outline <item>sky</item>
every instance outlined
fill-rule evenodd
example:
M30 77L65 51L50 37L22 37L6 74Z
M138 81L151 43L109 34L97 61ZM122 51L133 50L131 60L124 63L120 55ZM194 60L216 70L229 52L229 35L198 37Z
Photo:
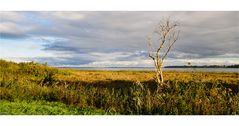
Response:
M175 43L164 64L165 66L178 65L187 65L188 61L193 65L224 65L239 64L239 12L221 11L214 12L200 11L148 11L149 12L139 11L136 12L132 11L93 11L89 12L85 11L49 11L20 11L14 12L0 11L0 59L18 62L27 62L32 61L42 63L47 62L50 66L89 67L153 67L153 61L148 57L147 36L152 34L159 21L167 17L180 23L180 33L179 40Z

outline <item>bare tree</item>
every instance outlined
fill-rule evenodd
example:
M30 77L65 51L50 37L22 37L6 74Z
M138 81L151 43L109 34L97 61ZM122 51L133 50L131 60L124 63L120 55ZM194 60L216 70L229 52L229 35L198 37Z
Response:
M180 30L178 28L179 24L175 21L170 20L170 18L163 18L156 27L151 37L150 35L147 40L148 41L149 49L149 56L154 62L155 69L156 75L156 80L158 84L158 89L164 85L163 71L162 69L164 61L169 52L174 44L178 39Z

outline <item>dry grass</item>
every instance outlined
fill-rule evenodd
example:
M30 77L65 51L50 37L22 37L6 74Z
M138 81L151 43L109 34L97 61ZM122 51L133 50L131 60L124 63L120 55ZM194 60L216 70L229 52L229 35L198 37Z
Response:
M57 80L73 81L80 81L88 83L92 83L100 81L120 81L120 80L136 82L137 81L144 82L151 81L154 79L154 75L155 75L153 71L106 71L78 70L67 70L71 72L71 74L67 75L59 75L57 76ZM239 81L239 74L237 73L225 73L205 72L183 72L171 71L167 71L165 72L164 73L165 81L175 80L180 81L187 83L190 81L195 80L193 81L199 80L202 82L209 82L213 83L215 82L219 82L223 84L232 84L237 85Z

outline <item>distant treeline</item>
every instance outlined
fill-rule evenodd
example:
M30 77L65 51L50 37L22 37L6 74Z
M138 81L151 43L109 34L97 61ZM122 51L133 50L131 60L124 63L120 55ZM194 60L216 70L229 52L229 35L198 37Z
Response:
M185 66L187 65L181 66L165 66L165 68L239 68L239 64L236 64L232 65L210 65L196 66Z

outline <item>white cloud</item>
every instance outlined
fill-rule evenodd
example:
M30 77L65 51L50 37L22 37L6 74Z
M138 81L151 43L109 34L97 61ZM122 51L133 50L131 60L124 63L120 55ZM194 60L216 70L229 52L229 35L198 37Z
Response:
M16 22L20 21L24 19L24 15L17 13L19 12L7 11L0 11L0 21L11 21Z
M26 27L21 25L15 24L17 23L7 22L0 22L0 33L17 33L15 34L19 33L17 34L21 33L25 33L31 30L33 28L31 27Z
M82 19L84 19L85 16L83 16L85 15L77 12L68 12L64 11L62 12L51 12L46 14L50 14L52 17L66 20L74 20L78 21Z
M103 61L95 61L88 64L80 65L78 66L81 67L152 67L153 64L151 63L154 63L150 60L143 60L127 61L114 61L107 60Z

